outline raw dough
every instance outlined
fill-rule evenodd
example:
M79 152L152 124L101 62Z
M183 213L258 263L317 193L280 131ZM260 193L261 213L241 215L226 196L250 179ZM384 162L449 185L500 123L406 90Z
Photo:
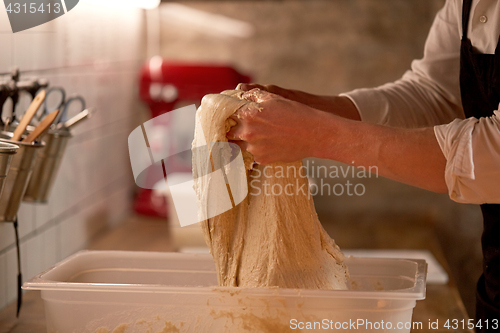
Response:
M247 172L247 182L254 181L249 188L250 193L242 202L232 209L222 214L201 222L207 244L214 259L220 286L301 288L308 289L346 289L348 274L343 255L339 248L322 227L318 219L312 198L308 193L308 182L304 175L300 175L301 161L286 164L278 163L266 166L258 165L253 168L253 156L244 150L243 155ZM249 103L259 108L258 104L241 98L242 91L234 90L205 96L197 113L195 139L193 143L193 163L194 186L200 205L207 196L209 184L197 175L208 173L206 168L211 168L207 154L194 149L204 142L227 142L226 134L235 123L230 116L242 106ZM287 191L295 195L286 195L283 190L280 195L269 194L269 189L284 189L288 184ZM268 184L268 195L263 191L264 181ZM260 187L262 191L257 195L256 187Z

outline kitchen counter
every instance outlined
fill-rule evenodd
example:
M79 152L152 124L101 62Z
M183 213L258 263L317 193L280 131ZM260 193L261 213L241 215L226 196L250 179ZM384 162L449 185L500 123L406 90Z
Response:
M97 239L86 247L92 250L110 250L173 251L166 220L132 216L117 227L103 233ZM413 329L412 332L473 332L466 329L448 329L443 326L446 321L456 319L461 327L461 320L467 323L468 316L452 279L446 284L428 284L426 299L418 302L413 314L413 322L422 322L422 327ZM363 240L364 247L377 248L401 248L424 249L430 250L443 267L449 272L445 261L436 238L431 227L424 223L407 223L405 228L389 231L390 226L380 224L382 230L370 231L370 241ZM45 320L42 300L38 291L29 291L24 294L20 317L15 319L16 303L14 302L0 312L0 333L46 333ZM356 248L360 239L346 229L348 224L337 224L330 226L325 222L325 229L338 240L342 240L341 248ZM398 236L388 243L385 235L396 232ZM429 328L429 322L433 323L439 321L439 329ZM321 221L326 219L320 217Z

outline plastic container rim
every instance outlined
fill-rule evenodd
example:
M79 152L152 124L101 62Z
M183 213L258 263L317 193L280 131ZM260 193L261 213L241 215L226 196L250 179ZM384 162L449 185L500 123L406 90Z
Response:
M46 279L45 275L57 268L67 264L79 256L100 253L115 255L120 254L135 257L147 256L154 257L169 255L183 255L178 253L163 253L132 251L97 251L83 250L72 255L52 267L37 275L23 284L23 289L32 290L107 292L177 293L182 294L210 294L216 291L225 291L234 295L257 296L275 296L296 297L331 298L390 299L411 299L418 300L425 299L426 286L425 282L427 267L425 260L419 259L406 259L370 258L350 257L346 258L347 264L351 261L362 259L373 261L406 261L417 263L417 268L414 287L395 290L368 291L338 290L315 290L280 288L253 288L206 286L195 287L191 286L172 286L157 284L127 284L95 283L63 282ZM210 256L210 254L190 254L191 256L199 258ZM169 271L166 269L160 269L156 271Z

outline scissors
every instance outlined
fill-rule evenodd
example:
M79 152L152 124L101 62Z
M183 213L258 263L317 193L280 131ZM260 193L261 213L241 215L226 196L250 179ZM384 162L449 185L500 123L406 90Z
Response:
M12 77L10 81L0 84L0 126L1 126L17 122L21 119L16 119L19 114L20 109L28 106L35 98L40 91L48 86L48 81L44 79L30 79L19 82L19 78ZM10 101L6 104L11 106L3 107L9 99Z
M54 111L59 109L60 111L57 117L54 121L54 125L60 122L66 121L68 110L70 110L70 105L73 113L76 108L78 113L86 109L86 104L84 98L78 95L73 96L67 99L66 98L66 94L64 89L60 87L50 87L47 91L45 100L42 109L41 113L34 118L35 123L40 123L43 118L47 115Z

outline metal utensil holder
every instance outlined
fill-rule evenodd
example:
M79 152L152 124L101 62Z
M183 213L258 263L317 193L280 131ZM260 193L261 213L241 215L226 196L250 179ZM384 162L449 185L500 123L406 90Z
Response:
M3 128L4 132L0 132L0 222L12 222L14 226L18 268L17 283L17 311L16 316L18 317L22 302L22 281L19 230L18 226L17 213L19 209L20 203L26 189L33 165L36 150L43 147L44 143L24 143L11 140L13 133L9 132L10 128L14 127L17 120L15 116L15 109L20 97L20 93L24 91L27 92L34 98L40 88L44 88L48 86L48 80L33 78L33 79L21 81L19 69L15 69L10 73L10 77L7 82L0 83L0 111L3 111L4 103L10 98L12 101L11 115L4 124L4 118L0 116L0 124Z
M0 196L3 191L5 180L11 164L12 158L19 148L19 146L9 143L4 142L0 142Z
M63 128L55 130L50 130L44 137L45 146L37 151L32 174L29 181L23 200L28 202L47 203L50 192L56 178L68 141L72 136L70 132L67 128Z
M34 164L35 154L37 150L46 146L43 142L26 143L18 141L11 141L10 139L14 133L11 132L0 132L0 143L7 143L19 146L17 152L13 157L4 182L4 188L0 196L0 222L15 222L17 213L22 199L24 195Z

